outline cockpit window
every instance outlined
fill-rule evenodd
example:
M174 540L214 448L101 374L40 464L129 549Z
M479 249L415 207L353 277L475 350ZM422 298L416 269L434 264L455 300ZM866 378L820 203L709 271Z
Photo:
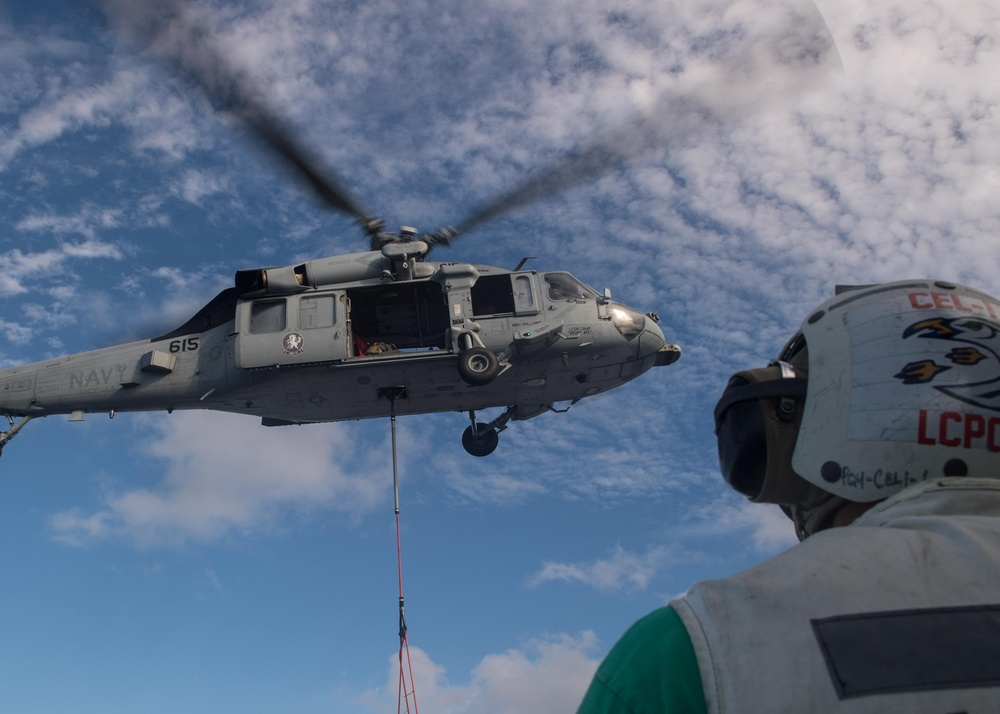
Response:
M597 299L598 293L587 286L568 273L560 272L544 273L544 279L548 286L548 295L551 300L564 301Z

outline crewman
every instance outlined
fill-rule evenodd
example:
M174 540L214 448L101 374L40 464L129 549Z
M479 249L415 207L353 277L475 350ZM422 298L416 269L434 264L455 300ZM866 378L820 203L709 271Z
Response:
M808 315L798 332L769 366L737 373L730 379L714 411L720 464L726 483L755 503L778 504L793 522L801 542L783 554L730 578L696 584L684 595L635 623L613 648L597 672L578 713L615 712L833 712L982 713L1000 711L1000 304L986 293L952 283L916 280L842 291Z

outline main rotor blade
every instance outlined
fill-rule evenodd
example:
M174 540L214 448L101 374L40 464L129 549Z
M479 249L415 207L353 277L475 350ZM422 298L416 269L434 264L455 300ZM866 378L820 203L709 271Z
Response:
M321 169L272 111L244 74L237 71L227 60L204 20L189 3L179 0L95 0L109 18L117 23L149 52L169 62L200 86L215 109L232 114L261 141L306 181L320 199L331 208L354 217L364 225L371 221L370 216L341 184L332 171Z
M689 88L681 87L660 97L652 109L636 114L615 128L598 135L579 149L572 151L493 201L481 206L450 232L452 238L519 208L539 201L622 168L652 150L671 147L719 125L795 99L843 69L832 35L818 10L811 2L779 9L780 19L743 43L749 48L731 54Z

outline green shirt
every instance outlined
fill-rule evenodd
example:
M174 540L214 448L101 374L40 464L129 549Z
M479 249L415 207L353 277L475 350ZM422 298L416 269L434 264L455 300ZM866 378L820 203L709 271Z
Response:
M676 611L669 606L658 609L635 623L617 642L598 669L577 714L605 714L613 712L627 714L705 714L707 710L694 649L686 630Z

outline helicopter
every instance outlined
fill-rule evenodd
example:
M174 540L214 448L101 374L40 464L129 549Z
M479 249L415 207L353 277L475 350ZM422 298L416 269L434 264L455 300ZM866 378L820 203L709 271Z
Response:
M234 286L223 290L180 328L154 338L0 370L0 411L10 420L10 428L0 433L0 450L33 418L65 413L80 421L86 413L190 409L207 409L259 416L266 427L386 416L389 399L399 415L452 411L470 414L461 442L470 455L485 456L497 449L498 435L510 420L525 420L555 408L554 404L603 393L655 367L676 363L681 349L666 341L655 313L644 314L588 287L566 271L547 272L425 260L430 245L405 227L396 238L376 250L318 259L297 265L237 271ZM503 406L502 414L485 424L475 420L477 410Z
M354 200L330 172L319 168L286 128L227 63L182 3L165 3L173 28L184 28L185 49L166 50L167 56L205 90L212 102L235 115L246 129L294 170L330 208L353 217L369 238L368 250L289 265L236 271L234 282L178 328L157 337L0 370L0 412L10 424L0 435L0 451L33 419L60 414L82 421L84 414L202 409L254 415L267 427L443 412L466 412L471 423L460 437L466 452L481 457L493 453L508 422L526 420L570 402L609 391L656 367L675 363L681 348L667 341L654 312L645 313L613 300L609 289L599 293L567 272L525 270L527 258L514 268L427 260L433 247L448 247L457 236L540 193L538 179L528 182L454 227L420 235L411 226L390 233ZM150 15L132 15L130 31L148 45L161 44L167 25ZM502 406L502 414L487 422L477 421L476 411ZM556 166L545 180L567 183L566 167ZM196 37L200 54L194 57L188 48Z

